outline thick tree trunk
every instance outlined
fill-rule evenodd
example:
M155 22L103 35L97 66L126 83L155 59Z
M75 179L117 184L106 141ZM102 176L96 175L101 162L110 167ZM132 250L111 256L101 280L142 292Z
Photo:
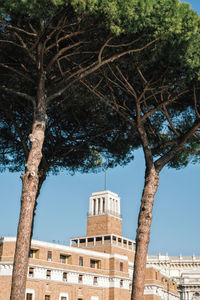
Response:
M35 203L38 191L39 176L38 175L38 168L41 161L42 155L42 148L44 140L45 126L45 119L43 116L41 119L34 122L32 132L29 137L31 143L31 147L28 159L26 165L26 170L25 174L21 176L22 180L22 187L21 204L20 217L18 227L15 255L14 259L12 280L11 293L10 300L24 300L25 298L26 281L27 275L28 263L30 247L31 232ZM44 116L45 113L43 109L42 115Z
M49 169L47 170L46 168L46 170L42 172L42 175L40 171L38 185L37 193L36 197L35 202L33 213L33 216L31 229L30 244L31 247L31 242L33 234L34 224L36 212L38 202L37 201L38 198L40 194L41 188L43 184L46 179L46 175Z
M152 221L152 211L154 199L158 186L159 182L159 175L156 171L153 163L150 170L146 169L145 181L141 203L140 211L138 219L138 226L136 240L136 250L134 263L134 267L132 289L131 300L140 300L144 299L144 288L146 267L146 263L148 247L149 241L151 221Z

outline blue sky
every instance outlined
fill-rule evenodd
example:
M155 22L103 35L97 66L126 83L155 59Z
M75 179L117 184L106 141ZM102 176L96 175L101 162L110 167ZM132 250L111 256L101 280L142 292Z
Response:
M200 255L199 229L200 227L200 199L198 187L199 183L199 165L190 165L186 168L178 171L166 168L161 172L160 179L160 185L155 200L149 250L149 254L167 253L170 255ZM68 244L70 237L81 236L85 235L89 200L91 193L104 189L104 173L92 174L77 174L73 176L68 175L65 171L58 176L49 176L43 186L40 197L35 221L34 238L47 241L53 240ZM107 171L107 189L117 193L121 198L121 212L123 216L123 235L129 238L135 239L137 225L137 221L144 178L144 161L142 151L137 151L135 155L135 160L125 167L118 167ZM1 203L0 216L0 236L15 236L16 234L20 205L21 183L20 174L10 174L7 172L0 174ZM194 9L200 12L200 0L186 1L191 4Z

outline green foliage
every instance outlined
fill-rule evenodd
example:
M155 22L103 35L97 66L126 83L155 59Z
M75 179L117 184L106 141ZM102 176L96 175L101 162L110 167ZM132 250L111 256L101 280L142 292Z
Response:
M120 124L118 115L109 116L110 111L103 105L91 97L90 93L76 82L72 85L71 81L62 73L72 76L96 61L98 56L98 51L108 36L106 29L102 30L96 18L76 14L70 5L59 10L57 6L51 6L52 10L48 11L47 6L50 2L35 1L30 3L26 2L13 2L14 8L9 2L4 2L4 6L10 14L11 18L3 17L3 24L1 29L0 66L1 73L0 116L0 158L2 169L7 168L11 171L23 171L30 148L30 143L28 137L31 132L35 113L35 109L32 102L37 106L38 82L40 72L38 65L43 63L42 67L46 70L45 92L47 97L51 96L70 84L70 88L60 96L55 97L47 106L47 122L45 139L43 147L43 157L39 168L39 172L58 173L61 169L65 169L72 173L78 170L79 172L98 171L101 167L104 156L110 167L119 163L124 164L132 158L132 146L125 141L129 138L123 134L126 125ZM20 97L16 92L22 93L32 97L33 101ZM39 61L38 52L45 44L41 62ZM56 14L49 18L55 7ZM22 47L21 43L22 39L27 47ZM47 19L40 20L42 13ZM40 11L41 3L44 9ZM14 92L9 93L4 88ZM54 58L58 55L59 61ZM67 52L62 52L64 48Z
M177 0L122 0L59 0L30 0L32 1L24 0L15 1L13 0L0 0L1 14L8 17L14 14L26 15L31 18L41 18L45 19L53 16L57 11L66 7L71 4L79 14L87 13L102 17L102 23L106 25L112 32L118 35L122 33L129 34L133 34L146 31L149 34L149 30L153 31L155 36L171 32L183 34L184 28L187 28L186 32L189 36L188 28L196 26L197 15L186 3L181 3Z
M198 15L186 3L182 3L177 0L71 0L52 0L28 1L0 0L1 16L3 20L24 30L30 31L30 25L37 31L38 41L45 41L47 47L51 47L43 54L44 69L56 54L64 48L69 47L71 52L67 53L66 60L62 59L60 65L55 61L47 73L46 88L47 97L68 84L60 72L60 68L67 74L71 74L71 70L78 71L89 63L94 63L98 58L99 51L108 38L113 37L109 47L105 47L101 59L106 58L126 50L142 49L118 60L109 65L110 69L105 66L87 79L94 87L102 80L99 90L110 99L115 96L121 108L125 103L132 114L129 121L134 119L136 115L136 107L129 90L122 90L118 80L124 81L122 76L118 74L117 67L120 67L121 72L135 89L137 96L141 94L146 84L137 71L139 67L146 80L152 82L152 90L158 90L165 85L169 86L163 95L164 100L170 95L175 97L187 88L191 89L193 83L200 78L200 24ZM101 163L100 152L104 153L109 159L109 166L131 160L131 150L138 148L140 144L137 132L119 116L111 110L106 110L105 105L94 105L99 112L99 116L94 119L92 114L96 115L93 105L96 101L85 88L75 85L66 97L76 104L70 104L73 112L71 116L64 106L55 111L53 106L64 99L58 97L48 108L47 137L44 144L44 153L50 163L52 159L52 153L56 153L56 163L50 167L52 172L56 172L63 167L67 167L73 172L75 168L86 171L92 168L98 168ZM10 66L16 66L17 72L25 72L29 81L2 67L2 79L1 84L35 97L37 93L38 70L36 65L30 58L25 48L6 43L1 45L1 51L2 61ZM10 170L21 169L24 163L23 150L14 136L16 132L4 112L2 116L1 130L4 163L9 166ZM169 152L169 147L162 147L165 143L175 138L175 134L168 125L161 110L149 118L145 125L156 157ZM192 107L192 92L168 107L172 121L178 123L177 130L183 133L192 125L188 118L194 115L193 110L186 110ZM28 136L30 132L33 113L31 106L26 120L18 117L26 113L22 108L25 103L14 98L16 104L12 103L14 117L23 133L28 148ZM24 33L23 37L33 56L37 57L37 49L31 46L37 45L35 38ZM2 26L1 35L3 39L11 38L12 42L20 44L12 30L7 33ZM109 133L95 139L86 140L86 132L91 138L95 133L92 128L101 132L103 127L108 129ZM155 107L155 98L150 96L151 92L147 92L148 102L148 109ZM67 22L61 25L68 29L53 32L61 18ZM81 30L82 34L65 41L64 38L67 34ZM83 144L79 145L80 139L75 144L75 138L83 133ZM60 152L52 150L52 145L61 144ZM16 150L15 159L4 150L8 147L13 154ZM87 97L87 101L78 103L82 97L79 90ZM73 50L74 44L81 42L77 49L78 55ZM73 138L66 142L67 132L71 133ZM80 128L76 132L77 119L81 120ZM6 137L16 142L6 144ZM71 151L69 147L83 149L79 151ZM9 99L9 94L3 93L2 98ZM57 45L58 36L63 40ZM158 152L156 149L158 144L162 146ZM156 103L160 103L162 99L156 98ZM125 48L119 44L131 45ZM150 46L145 47L149 42L153 42ZM181 164L183 155L179 155ZM107 118L112 120L112 127ZM112 84L107 78L112 78ZM67 158L63 153L69 153Z
M135 41L135 50L144 47L143 51L139 51L112 63L109 67L105 67L96 76L96 80L92 77L89 79L90 85L94 87L99 86L95 90L96 94L103 96L108 103L112 103L113 107L123 116L127 123L132 124L132 131L137 130L137 115L136 102L140 100L141 118L147 113L154 109L154 113L146 119L144 126L151 147L154 160L164 157L181 141L181 137L185 135L192 127L194 123L198 118L196 110L200 113L199 96L199 76L200 66L199 62L200 52L200 29L199 16L191 9L189 5L178 1L169 0L165 1L156 1L146 20L145 26L141 22L142 30L125 38L122 34L121 41L128 43L131 39ZM200 156L199 147L200 134L196 131L196 136L190 137L184 147L179 151L166 163L169 167L178 168L186 166L190 162L197 162ZM168 99L172 99L172 103L167 103L165 109L160 105ZM158 36L158 40L147 47L144 46ZM197 99L196 108L195 110L195 94Z

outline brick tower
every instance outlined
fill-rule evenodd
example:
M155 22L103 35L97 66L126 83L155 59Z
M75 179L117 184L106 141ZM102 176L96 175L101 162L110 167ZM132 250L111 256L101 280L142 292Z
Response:
M120 199L118 195L108 190L93 193L90 197L89 207L89 211L87 221L87 236L92 236L110 234L115 234L121 236L122 234L122 221L120 213Z

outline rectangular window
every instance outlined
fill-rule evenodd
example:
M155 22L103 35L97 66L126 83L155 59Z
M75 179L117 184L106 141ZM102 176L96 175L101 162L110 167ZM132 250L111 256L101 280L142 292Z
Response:
M71 255L66 255L60 254L60 263L67 264L71 264Z
M39 257L39 250L37 249L30 249L29 256L31 258L38 259Z
M62 300L67 300L67 297L62 296L61 299Z
M35 268L31 267L29 269L29 277L33 277L34 275L34 269Z
M96 242L102 242L102 237L96 237Z
M50 300L50 295L45 295L45 300Z
M79 266L83 266L83 257L79 257Z
M94 285L97 285L98 283L98 278L96 277L94 277L93 282Z
M120 262L120 271L123 272L123 264L124 263Z
M80 275L80 273L78 279L79 283L82 283L83 281L83 275Z
M65 272L63 272L63 281L67 281L67 273Z
M91 259L90 262L90 266L91 268L100 269L101 267L101 261L99 260L95 260Z
M88 238L88 243L94 243L94 238Z
M47 255L47 259L48 261L52 261L52 251L48 251Z
M120 280L120 287L123 287L123 280Z
M51 278L51 270L47 270L46 273L46 278L49 279Z
M66 255L60 254L60 263L66 263L67 257Z
M87 241L85 239L80 239L80 244L83 244Z
M26 296L26 300L32 300L33 298L31 293L27 293Z

